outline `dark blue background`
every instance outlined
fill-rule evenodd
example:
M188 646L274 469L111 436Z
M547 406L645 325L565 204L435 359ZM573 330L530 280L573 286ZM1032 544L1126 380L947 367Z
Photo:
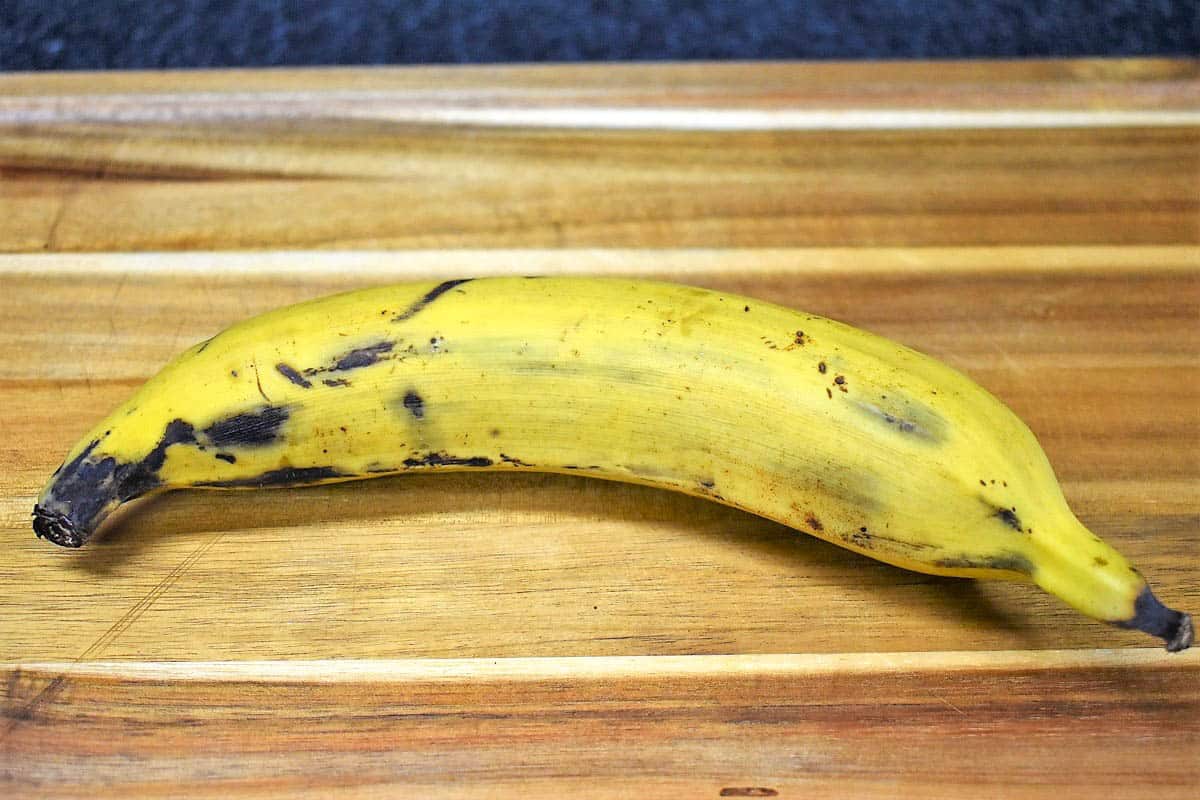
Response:
M1068 0L948 1L891 0L796 2L783 1L609 0L414 0L410 2L289 0L185 0L157 2L130 0L0 0L0 70L85 69L392 63L770 58L915 58L1122 55L1195 55L1200 53L1200 0Z

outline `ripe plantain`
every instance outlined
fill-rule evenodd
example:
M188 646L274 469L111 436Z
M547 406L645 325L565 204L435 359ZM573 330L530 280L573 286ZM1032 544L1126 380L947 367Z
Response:
M181 354L83 438L44 488L33 511L36 534L62 546L80 547L117 506L148 493L177 488L252 488L326 483L421 470L501 469L558 472L657 486L708 498L769 518L884 562L935 575L1031 581L1090 617L1164 638L1170 651L1185 650L1193 639L1191 618L1160 604L1136 569L1074 518L1042 450L1027 427L1002 403L956 370L906 347L837 322L737 296L667 283L591 278L498 278L401 285L346 293L285 308L242 322Z

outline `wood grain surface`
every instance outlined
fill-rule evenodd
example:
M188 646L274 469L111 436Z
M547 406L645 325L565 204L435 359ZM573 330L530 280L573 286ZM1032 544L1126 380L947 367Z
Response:
M97 75L0 76L0 203L0 251L63 251L390 247L692 247L1115 243L1194 243L1200 226L1200 69L1195 61L1083 62L1013 64L727 65L486 68Z
M1189 60L977 64L765 64L0 75L0 453L0 678L4 679L0 783L20 796L398 796L723 796L754 788L788 797L1082 797L1120 786L1119 796L1187 796L1200 755L1196 653L1168 657L1143 637L1089 621L1031 587L934 578L896 570L729 508L653 489L560 476L452 474L253 493L179 493L135 504L101 540L74 552L33 539L28 518L36 492L79 435L179 350L256 311L344 289L407 279L514 273L633 274L734 291L841 319L897 339L962 368L1016 410L1040 437L1080 518L1139 565L1170 605L1200 612L1200 65Z
M1181 798L1194 796L1200 698L1200 659L1167 662L1157 653L1134 651L967 654L944 653L842 656L717 656L373 662L243 663L34 665L4 671L12 703L35 714L38 722L10 721L8 778L22 787L51 787L61 797L522 797L715 798L724 797L967 798Z

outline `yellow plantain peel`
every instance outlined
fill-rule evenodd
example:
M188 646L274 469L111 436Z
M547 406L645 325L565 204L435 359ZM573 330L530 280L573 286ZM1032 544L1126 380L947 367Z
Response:
M1074 518L1041 447L1027 427L995 397L949 366L888 340L828 319L737 296L674 284L610 278L496 278L396 285L322 298L246 320L181 354L80 440L43 490L34 509L34 530L56 544L79 548L119 505L147 494L179 488L257 488L310 485L416 471L533 470L652 485L714 500L773 520L892 565L932 574L1032 582L1093 618L1163 638L1172 652L1186 649L1193 639L1191 618L1160 604L1137 569Z

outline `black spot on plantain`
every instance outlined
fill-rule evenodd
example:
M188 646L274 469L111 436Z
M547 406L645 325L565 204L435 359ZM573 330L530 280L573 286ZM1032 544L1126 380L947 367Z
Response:
M212 445L219 447L262 446L275 442L279 437L281 428L290 416L287 407L267 405L253 411L242 413L216 421L202 431Z
M369 366L376 363L393 350L394 342L384 340L374 344L349 351L338 359L330 370L336 372L353 370Z
M225 453L217 453L213 456L218 459L226 462L232 464L236 463L236 458L233 454Z
M458 279L445 281L432 289L402 312L396 316L392 318L392 322L401 322L411 319L444 294L454 288L473 280L469 279Z
M470 457L466 458L451 456L444 452L432 452L418 458L407 458L403 463L406 468L452 466L485 467L492 466L494 462L489 457Z
M297 371L286 363L281 362L276 364L276 370L292 383L303 388L311 388L312 384Z
M410 389L405 394L403 398L403 405L415 418L420 419L425 416L425 407L424 402L420 395L415 391Z
M943 558L934 562L937 567L959 569L980 569L1008 571L1029 575L1034 573L1034 565L1024 556L1017 553L1002 553L989 556L963 556Z
M517 467L530 467L534 465L514 457L509 456L500 452L499 457L502 462L510 464Z
M1024 532L1022 524L1014 509L1016 508L999 508L994 515L1004 523L1004 524L1018 532Z
M332 387L347 387L351 386L351 381L344 379L325 379L322 381L325 386Z
M197 486L220 488L256 488L302 486L348 476L328 466L318 467L290 467L271 470L256 476L218 481L200 482Z

